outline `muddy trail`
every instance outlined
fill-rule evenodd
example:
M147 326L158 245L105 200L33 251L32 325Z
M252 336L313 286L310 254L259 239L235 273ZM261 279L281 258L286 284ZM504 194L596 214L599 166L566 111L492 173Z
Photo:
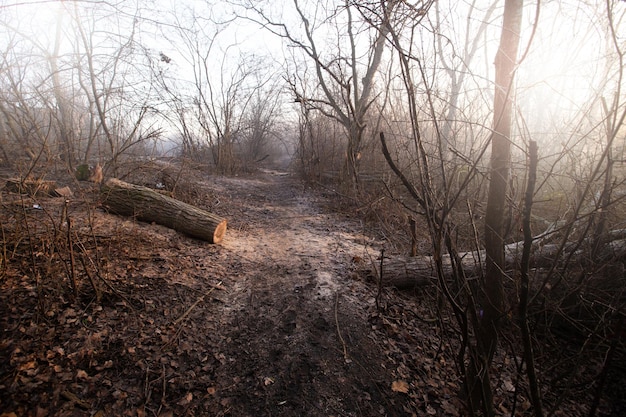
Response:
M391 399L392 375L385 370L383 355L378 345L371 340L370 309L373 302L372 293L351 271L352 260L372 254L374 242L359 232L360 226L357 220L339 219L337 214L325 214L312 194L287 175L269 172L260 179L240 181L234 192L242 213L238 217L253 220L232 228L223 245L224 249L240 256L245 271L235 283L228 305L224 310L228 323L220 350L235 356L225 358L225 366L216 369L217 385L222 387L219 413L229 411L233 415L274 415L288 416L311 415L404 415L400 401ZM230 181L221 184L224 194L230 189Z
M449 346L443 342L426 299L385 290L376 309L377 287L354 272L354 262L370 262L377 257L380 243L366 235L358 218L326 209L332 195L308 189L286 173L268 171L249 178L201 178L191 189L207 191L198 195L217 214L229 219L229 230L220 246L188 238L165 227L110 215L91 203L76 201L65 207L62 199L37 200L42 209L28 211L32 235L41 241L50 228L45 221L71 215L76 274L81 276L78 300L68 296L68 257L60 256L64 233L59 233L54 252L45 243L33 253L23 239L17 243L0 288L0 414L23 416L316 416L356 416L459 415L462 405L456 398L459 389ZM22 210L34 203L4 195L3 223L6 234L17 233ZM39 259L44 267L33 267Z

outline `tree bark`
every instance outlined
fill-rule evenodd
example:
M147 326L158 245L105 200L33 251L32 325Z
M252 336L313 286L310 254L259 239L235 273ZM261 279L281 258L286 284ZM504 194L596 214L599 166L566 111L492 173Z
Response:
M221 243L227 228L227 220L191 205L161 194L149 188L128 183L115 179L109 179L102 188L101 193L103 205L112 212L121 215L135 217L139 220L160 224L190 236L213 243Z
M394 257L385 260L384 267L383 286L393 286L400 289L410 289L437 283L437 276L433 256L420 256L418 257ZM540 241L534 241L529 263L529 268L550 268L555 262L561 246L560 244L540 244ZM621 259L626 258L626 228L609 232L609 240L599 251L600 259ZM461 265L466 275L471 278L480 276L480 271L485 269L485 250L460 253ZM581 263L592 258L588 256L592 241L588 238L582 245L577 242L566 243L564 250L560 254L560 259L573 258L579 259ZM505 271L510 271L518 268L521 261L523 246L523 242L516 242L505 246ZM451 278L453 271L449 256L445 255L442 259L444 274L447 278ZM378 271L372 271L369 265L363 264L356 267L364 275L371 275L377 279Z
M486 417L494 417L496 413L493 402L493 393L490 378L490 366L498 344L498 331L505 316L505 304L503 287L504 273L504 219L506 195L511 163L511 133L513 84L520 37L523 4L523 0L505 0L503 23L499 48L495 61L495 84L493 134L491 140L490 178L485 220L486 267L480 302L483 306L483 315L480 321L477 340L477 355L472 355L468 384L470 408L477 409L481 403Z
M36 196L55 196L56 182L47 180L35 179L27 179L11 178L6 181L5 189L10 192L24 194L35 197Z

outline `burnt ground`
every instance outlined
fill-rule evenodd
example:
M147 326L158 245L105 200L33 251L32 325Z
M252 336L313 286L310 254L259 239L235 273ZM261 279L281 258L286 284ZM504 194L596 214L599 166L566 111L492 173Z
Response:
M63 198L32 199L5 193L3 203L3 226L7 261L1 283L0 304L0 415L4 416L303 416L350 416L459 415L458 387L455 370L427 307L420 306L416 299L383 291L380 311L376 307L377 288L353 272L353 262L377 258L379 242L363 233L362 224L348 213L333 213L323 208L329 196L311 191L285 173L267 172L248 178L208 178L195 185L211 191L201 195L212 211L229 219L229 228L222 244L213 246L158 225L138 222L103 212L91 198L71 200L64 208ZM72 297L71 276L77 277L79 297ZM69 236L64 209L71 218ZM67 239L71 235L73 251L68 250Z
M230 178L199 176L194 183L176 185L192 202L230 220L224 241L218 246L190 238L159 225L144 223L106 213L98 204L97 192L73 182L72 187L84 191L80 198L31 198L2 191L3 268L0 283L0 416L164 416L464 416L455 361L456 348L449 345L455 338L450 318L436 313L434 288L423 288L409 294L378 288L359 273L364 264L376 263L382 243L368 233L354 212L333 210L335 194L309 189L287 173L267 171L251 177ZM495 392L497 410L504 415L530 415L530 404L518 387L515 356L503 352L495 361L501 375ZM553 415L584 415L586 409L569 402ZM77 282L77 296L72 295L72 276Z

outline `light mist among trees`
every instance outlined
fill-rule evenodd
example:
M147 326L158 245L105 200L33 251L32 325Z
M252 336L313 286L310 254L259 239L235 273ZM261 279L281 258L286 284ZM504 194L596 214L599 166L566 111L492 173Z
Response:
M518 394L532 400L529 407L536 416L557 409L563 396L576 396L572 378L563 370L587 354L608 368L616 346L606 335L624 320L622 242L613 240L624 227L624 70L626 2L614 0L507 1L357 0L298 1L187 1L174 2L118 1L0 2L0 34L5 44L0 60L0 165L25 177L55 170L72 171L78 164L103 164L107 175L115 176L124 161L167 155L193 161L211 173L231 175L266 167L295 170L307 181L328 184L364 206L388 199L408 219L421 222L437 274L442 328L451 328L458 351L459 376L465 384L470 414L495 415L492 390L498 376L490 374L499 348L524 358L518 372L528 376ZM545 367L546 357L535 358L539 339L526 337L528 328L549 333L556 321L586 339L570 363L560 363L564 377L555 382ZM529 252L539 245L555 245L554 256L547 268L505 263L505 246L524 240ZM516 353L498 343L504 327L526 342ZM466 253L478 254L479 276L469 276L461 266ZM594 413L606 380L606 372L594 379L595 393L590 408ZM452 276L445 271L444 258L454 267ZM535 143L538 155L535 168L531 161Z

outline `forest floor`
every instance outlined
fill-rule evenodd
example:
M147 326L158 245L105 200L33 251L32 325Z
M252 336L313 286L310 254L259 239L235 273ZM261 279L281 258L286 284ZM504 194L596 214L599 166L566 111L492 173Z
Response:
M0 412L2 416L375 416L463 416L458 375L453 359L455 351L446 341L454 338L441 333L431 295L418 292L409 294L379 289L356 272L355 263L377 262L382 242L366 234L362 223L351 213L329 210L333 194L309 189L293 177L282 172L266 171L252 177L205 178L197 184L208 189L206 205L229 220L229 228L221 245L211 245L166 228L108 214L94 200L65 203L61 197L25 202L24 197L4 195L4 211L3 230L7 242L19 232L26 236L4 254L9 263L0 282ZM509 413L514 374L503 379L496 393L500 412ZM73 236L73 257L61 255L63 236ZM69 285L73 271L80 272L78 299L72 297ZM47 219L59 230L68 229L67 218L71 218L70 232L54 233L56 241L50 241ZM518 413L523 413L530 405L518 397ZM21 224L31 225L27 230L18 230Z
M158 225L143 223L109 214L83 201L69 203L68 211L76 237L85 249L74 260L77 271L83 262L99 264L93 276L103 294L98 302L87 278L79 279L80 297L72 301L66 274L69 258L53 262L58 251L37 248L31 256L51 259L44 271L33 271L29 245L19 243L8 261L15 263L2 278L0 297L0 414L23 416L351 416L458 415L462 405L456 398L459 388L452 361L436 329L435 314L411 297L383 292L380 312L376 306L377 288L354 273L354 263L377 258L381 244L365 234L358 218L324 209L330 196L308 189L286 173L268 171L252 177L212 178L203 182L215 200L208 204L214 212L229 219L229 228L221 245L211 245ZM59 219L56 226L63 230L63 199L48 198L24 203L23 197L11 202L5 197L5 206L19 206L12 217L19 218L21 207L28 206L31 229L44 224L46 218ZM44 226L29 230L35 241L44 240ZM17 233L8 223L5 228Z

